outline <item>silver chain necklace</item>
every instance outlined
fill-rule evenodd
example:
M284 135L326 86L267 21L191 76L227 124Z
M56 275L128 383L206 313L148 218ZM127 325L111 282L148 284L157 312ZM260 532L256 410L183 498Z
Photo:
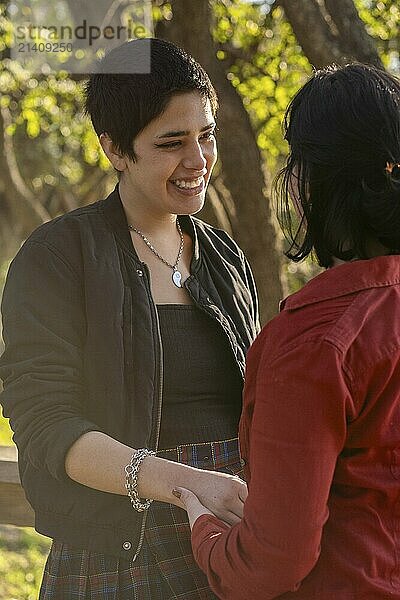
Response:
M181 288L182 286L182 274L178 269L178 265L183 253L184 247L184 237L178 220L177 218L176 224L180 237L180 244L177 257L174 264L169 263L166 259L159 254L148 239L140 230L136 228L132 225L128 224L128 228L138 234L142 239L155 256L165 264L172 269L172 281L176 287Z

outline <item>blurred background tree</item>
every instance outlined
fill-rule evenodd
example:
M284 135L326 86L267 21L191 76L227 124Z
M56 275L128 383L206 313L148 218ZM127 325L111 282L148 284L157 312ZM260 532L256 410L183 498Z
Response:
M277 229L269 191L272 180L283 163L287 148L281 134L282 115L291 97L310 75L312 70L334 62L342 64L350 60L372 63L399 75L399 33L400 9L397 0L210 0L152 0L155 34L178 43L197 58L209 72L220 96L218 144L219 160L209 189L208 202L201 215L205 220L229 231L244 249L252 265L258 285L263 323L275 315L281 295L296 289L319 269L310 261L294 265L281 258L283 241ZM115 175L108 165L89 122L82 114L82 79L65 71L39 76L30 74L16 61L10 59L10 26L5 17L6 2L0 1L0 287L10 260L29 233L41 223L71 209L100 199L115 185ZM0 598L35 599L47 544L30 531L5 534L3 528ZM130 2L122 0L112 20L124 22ZM0 419L0 444L12 442L6 422ZM58 0L79 16L79 0ZM96 0L92 7L94 11L109 10L110 0ZM37 552L27 551L35 543ZM25 563L18 561L22 551Z

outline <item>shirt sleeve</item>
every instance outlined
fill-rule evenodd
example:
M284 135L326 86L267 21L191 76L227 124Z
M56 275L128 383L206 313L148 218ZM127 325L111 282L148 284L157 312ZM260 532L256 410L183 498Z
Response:
M213 590L221 600L268 600L297 589L318 560L323 527L328 517L327 502L337 458L343 447L346 433L346 405L352 401L342 368L340 352L329 343L316 341L304 343L291 349L283 356L270 362L267 346L262 353L254 388L245 392L254 396L254 410L250 428L249 461L250 472L249 491L241 523L230 528L213 516L202 516L195 523L192 534L192 543L195 559L206 574ZM252 400L245 395L245 403Z
M24 461L31 463L34 467L47 470L55 478L61 480L67 478L65 470L65 456L70 446L85 432L99 429L96 425L83 417L84 395L82 368L82 358L85 330L83 291L77 276L63 258L43 243L26 242L10 266L2 301L3 331L5 350L0 360L0 376L5 384L1 397L4 415L10 418L10 424L14 432L13 438Z

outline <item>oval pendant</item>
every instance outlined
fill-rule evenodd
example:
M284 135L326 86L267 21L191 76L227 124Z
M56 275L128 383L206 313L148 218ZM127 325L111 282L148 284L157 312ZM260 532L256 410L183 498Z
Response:
M179 270L174 270L173 274L172 275L172 280L175 286L179 288L183 287L182 286L181 283L182 275Z

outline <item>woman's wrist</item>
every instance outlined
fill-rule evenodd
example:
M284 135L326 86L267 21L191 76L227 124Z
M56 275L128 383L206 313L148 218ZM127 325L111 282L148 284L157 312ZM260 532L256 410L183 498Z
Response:
M142 461L138 475L138 491L141 498L153 498L154 500L171 503L183 508L183 504L177 497L172 494L172 490L176 487L185 486L191 489L193 483L202 478L203 472L199 469L190 466L160 458L155 456L148 456Z
M142 448L133 453L129 464L125 466L125 485L128 497L130 498L132 506L136 511L141 512L149 508L153 499L148 498L143 501L140 497L137 483L139 470L144 459L148 456L155 455L155 452L147 449L148 448Z

